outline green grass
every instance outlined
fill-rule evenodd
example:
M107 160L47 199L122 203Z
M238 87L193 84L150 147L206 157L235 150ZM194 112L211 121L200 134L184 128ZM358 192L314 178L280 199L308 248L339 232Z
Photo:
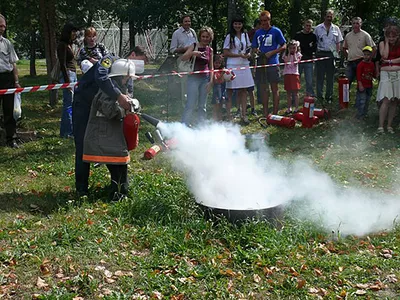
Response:
M149 162L142 159L143 152L150 146L143 134L152 128L143 120L140 135L140 146L131 153L132 160L129 166L132 187L128 198L116 203L110 203L104 187L110 182L106 167L92 169L90 180L90 197L78 199L74 192L74 141L58 138L59 120L61 113L60 105L53 109L48 106L48 93L23 93L23 128L37 131L40 139L24 144L18 151L0 147L0 295L7 299L73 299L77 297L88 299L200 299L354 299L358 297L370 299L400 299L399 276L400 228L364 236L341 236L340 232L325 232L321 226L291 217L291 207L287 211L279 229L263 221L256 221L235 225L221 219L216 221L206 220L187 187L181 174L173 170L162 153ZM371 104L369 120L363 124L353 120L354 109L338 113L333 107L333 118L312 129L268 127L264 130L253 117L250 125L242 129L242 133L268 132L270 136L269 144L275 158L284 162L293 162L301 158L328 174L338 185L370 188L398 196L399 164L399 134L376 136L377 109ZM165 79L138 82L134 88L145 111L164 120L178 120L183 106L166 98ZM35 79L27 76L29 65L23 62L19 64L22 86L46 84L46 78L42 72Z

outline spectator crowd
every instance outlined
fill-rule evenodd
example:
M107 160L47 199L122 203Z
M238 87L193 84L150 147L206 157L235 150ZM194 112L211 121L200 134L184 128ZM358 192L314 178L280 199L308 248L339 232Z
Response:
M297 112L302 102L300 75L304 74L306 96L315 97L317 105L322 107L334 105L334 81L337 60L343 55L346 59L346 75L349 80L349 88L356 85L356 119L366 119L373 92L373 78L380 80L375 99L379 108L378 133L394 133L393 122L400 96L400 26L393 18L385 21L382 38L375 44L369 33L362 29L362 19L356 16L352 20L352 30L343 37L340 28L334 24L334 11L329 9L325 14L324 21L313 28L312 19L305 19L303 28L287 41L281 30L272 24L271 12L262 11L249 32L245 29L245 20L241 17L233 17L220 54L210 46L215 36L211 27L203 27L196 33L191 27L191 16L183 15L180 20L181 25L172 35L170 51L176 59L178 71L204 71L187 76L182 76L180 84L180 97L185 104L181 122L188 126L204 123L207 115L207 96L212 91L213 120L232 122L232 107L236 106L237 115L242 125L249 125L249 115L257 116L256 104L262 104L262 115L275 114L290 115ZM128 187L127 165L129 161L129 152L122 136L123 118L135 108L133 79L138 71L139 62L146 63L147 57L143 47L137 46L121 58L109 52L103 44L98 42L96 28L90 27L84 30L84 46L75 54L72 46L80 29L68 22L62 29L57 49L58 82L72 83L77 81L77 66L81 68L83 74L77 87L63 90L63 104L59 136L63 138L73 138L75 143L75 177L77 193L87 195L90 163L97 162L106 164L111 174L111 197L118 197L127 193ZM3 36L6 28L6 18L0 14L0 89L20 87L17 66L18 57L11 42ZM14 95L1 95L7 143L10 148L19 148L16 139L16 122L13 117ZM287 108L281 111L279 88L282 78L287 97ZM286 63L282 69L279 65L280 61ZM112 135L102 132L105 127ZM268 105L272 93L272 107ZM234 74L225 70L234 69Z

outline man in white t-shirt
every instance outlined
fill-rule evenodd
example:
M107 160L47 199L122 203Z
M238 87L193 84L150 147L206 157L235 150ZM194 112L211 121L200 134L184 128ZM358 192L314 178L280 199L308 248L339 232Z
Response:
M376 46L369 33L361 29L362 23L362 19L359 17L354 17L352 20L352 30L345 37L343 47L344 54L347 60L346 75L349 80L349 85L351 88L351 83L355 80L356 76L356 71L358 63L363 60L363 53L362 49L366 46L370 46L373 50L372 55L370 56L374 57L376 50Z

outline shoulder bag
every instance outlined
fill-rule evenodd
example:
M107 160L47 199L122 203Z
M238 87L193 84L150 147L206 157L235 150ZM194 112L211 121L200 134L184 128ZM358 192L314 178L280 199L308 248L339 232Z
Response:
M177 68L179 72L191 72L194 70L195 60L196 60L196 56L192 56L189 60L182 61L181 56L177 58ZM194 47L194 51L197 51L198 47L197 42Z

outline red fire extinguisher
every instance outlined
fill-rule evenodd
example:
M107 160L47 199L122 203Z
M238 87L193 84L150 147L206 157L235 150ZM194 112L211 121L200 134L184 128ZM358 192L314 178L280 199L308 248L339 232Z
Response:
M313 115L314 117L314 102L315 102L313 97L309 97L307 95L304 99L303 112L304 116L302 119L302 127L307 128L312 128L314 124Z
M289 128L293 128L295 125L296 124L295 119L291 118L292 117L287 117L276 115L269 114L266 119L267 123L271 125L275 125Z
M331 115L329 110L325 108L321 109L322 108L315 108L314 106L314 116L316 116L320 119L329 119ZM303 109L302 107L301 112L305 113L304 112Z
M157 145L154 145L152 146L144 152L144 158L148 160L152 159L153 158L161 151L161 147Z
M129 151L134 149L138 146L139 140L139 131L140 119L137 114L127 114L124 119L123 122L123 131L127 145Z
M305 115L301 112L298 112L292 115L292 117L296 120L302 122L303 122L304 116ZM313 124L315 125L319 123L319 118L317 116L313 116L312 121L313 119Z
M339 76L338 82L339 90L339 104L342 109L348 108L349 102L349 80L344 73Z

